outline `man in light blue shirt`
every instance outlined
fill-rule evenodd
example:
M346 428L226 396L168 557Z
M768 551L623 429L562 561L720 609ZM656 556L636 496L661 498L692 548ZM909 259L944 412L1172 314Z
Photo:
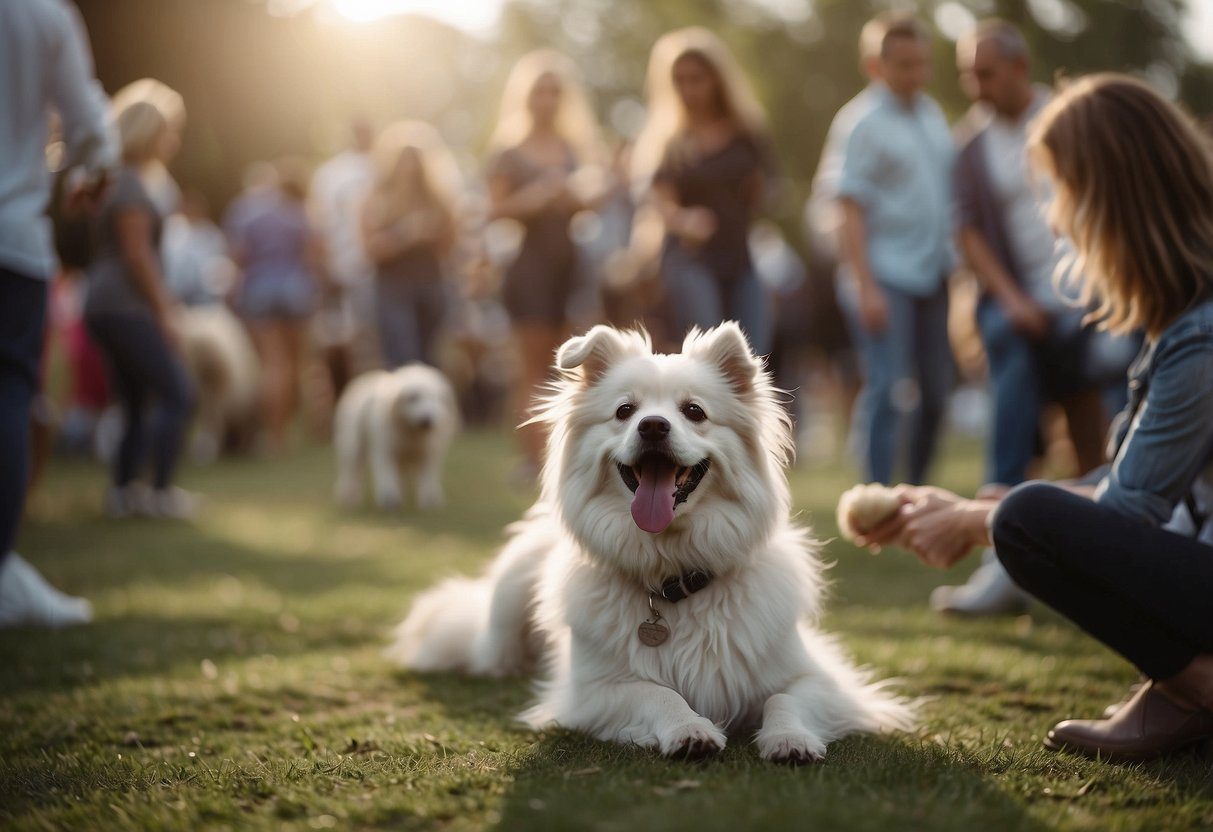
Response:
M881 100L883 87L880 80L881 46L887 28L885 24L886 15L881 15L869 21L862 29L859 40L860 71L868 80L868 84L837 111L829 126L804 213L805 225L814 253L826 255L837 264L839 257L838 244L842 218L841 206L837 198L848 143L855 126Z
M862 364L865 384L856 409L854 430L859 443L865 476L870 481L892 483L900 437L908 436L906 482L922 483L934 453L952 379L952 364L947 332L947 277L952 268L950 183L954 151L949 127L938 104L922 91L929 76L930 45L928 29L915 17L901 13L886 13L875 21L884 28L880 40L880 76L865 111L849 133L836 193L842 210L840 301L850 321ZM908 435L901 428L907 418L913 421Z
M63 0L3 0L0 4L0 627L22 625L59 626L87 621L91 614L87 602L65 596L48 585L35 570L8 549L13 543L25 493L31 403L36 392L49 281L57 267L47 210L52 188L45 161L51 111L57 112L66 149L66 166L93 172L115 160L116 148L107 124L107 102L93 75L92 61L82 24L74 7Z

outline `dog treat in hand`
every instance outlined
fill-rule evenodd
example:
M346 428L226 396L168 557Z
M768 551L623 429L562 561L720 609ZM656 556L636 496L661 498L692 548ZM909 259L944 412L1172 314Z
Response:
M877 483L863 485L857 485L842 494L837 505L837 522L841 533L845 539L854 542L857 537L870 531L894 514L900 506L901 500L893 490Z

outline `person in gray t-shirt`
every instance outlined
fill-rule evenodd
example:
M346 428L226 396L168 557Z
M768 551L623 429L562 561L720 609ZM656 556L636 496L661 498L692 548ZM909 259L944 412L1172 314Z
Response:
M84 308L85 324L107 361L112 386L122 406L126 426L113 466L113 481L106 499L107 512L118 518L140 513L181 519L193 514L197 500L171 483L193 405L193 396L180 351L174 320L174 305L163 279L160 250L164 214L149 192L149 183L165 182L165 164L176 152L184 109L178 95L162 85L141 82L147 93L126 105L115 115L122 146L123 163L102 203L97 226L98 253L88 270L88 293ZM149 455L153 470L150 490L137 480ZM145 412L152 401L156 406L149 424L145 424Z

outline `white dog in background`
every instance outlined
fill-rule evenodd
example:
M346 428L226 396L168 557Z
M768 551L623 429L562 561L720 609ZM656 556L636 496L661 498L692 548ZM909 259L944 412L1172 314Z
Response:
M180 319L182 350L187 371L194 382L197 402L190 453L196 462L211 463L223 449L226 438L234 436L241 445L251 444L257 418L259 382L259 364L253 344L242 324L227 308L221 305L186 307Z
M791 452L790 424L766 375L736 324L729 323L687 336L680 354L654 354L646 335L599 326L563 345L556 360L562 378L536 418L551 428L540 503L512 531L511 539L483 579L453 579L421 595L400 627L389 655L415 670L501 675L544 668L538 701L522 717L534 727L556 724L607 740L655 748L665 755L698 755L721 751L729 735L754 729L758 751L764 759L799 763L821 759L829 742L852 732L910 728L913 708L855 666L829 637L815 627L824 586L816 541L789 520L790 498L784 469Z
M371 371L353 380L339 400L334 419L334 440L337 462L336 500L346 508L361 504L366 467L370 469L374 500L381 509L402 507L408 489L420 509L429 510L443 506L442 468L449 445L459 428L459 414L451 386L441 371L415 363L392 371Z

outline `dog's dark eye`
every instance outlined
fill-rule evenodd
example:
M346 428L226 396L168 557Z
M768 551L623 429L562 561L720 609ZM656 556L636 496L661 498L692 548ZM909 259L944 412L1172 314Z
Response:
M617 419L623 421L629 419L631 415L633 415L636 410L636 406L631 403L626 403L618 407L615 415Z
M692 422L697 423L705 421L707 416L703 409L697 404L688 402L682 406L681 411L684 416Z

